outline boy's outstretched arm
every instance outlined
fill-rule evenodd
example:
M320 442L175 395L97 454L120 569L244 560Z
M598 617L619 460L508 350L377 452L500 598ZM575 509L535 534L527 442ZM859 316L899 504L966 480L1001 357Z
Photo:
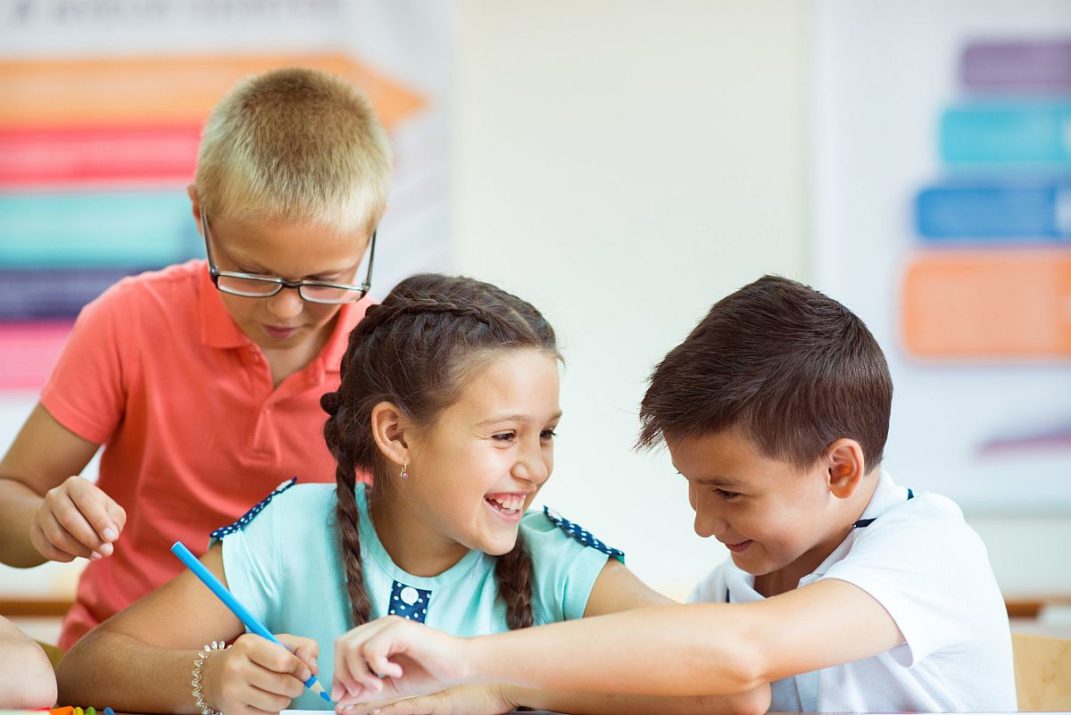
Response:
M402 619L373 621L358 649L366 666L360 673L362 688L357 698L372 701L381 693L377 672L400 680L395 689L405 691L405 666L418 671L425 691L432 682L440 688L467 683L508 683L530 688L609 693L626 693L671 696L742 693L783 677L869 657L893 648L904 640L894 621L878 602L856 586L830 578L763 601L745 604L696 604L648 608L469 639L455 638Z
M29 709L48 708L55 704L57 693L56 679L50 661L40 646L9 621L0 615L0 706L15 709Z
M579 715L610 713L617 715L658 713L677 714L702 713L720 713L724 715L760 715L768 710L770 699L769 685L764 683L746 692L727 695L650 696L633 694L613 694L546 689L530 689L515 685L493 684L455 688L432 694L409 698L386 705L378 701L355 709L355 715L378 711L383 715L416 715L426 713L465 713L469 715L490 715L509 711L521 706L544 710L575 713ZM652 590L617 560L610 559L601 572L590 594L585 612L586 618L646 607L673 605L674 601Z

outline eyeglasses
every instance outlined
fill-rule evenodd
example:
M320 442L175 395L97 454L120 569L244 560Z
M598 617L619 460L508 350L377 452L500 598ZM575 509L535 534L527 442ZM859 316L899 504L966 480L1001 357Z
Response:
M365 277L360 285L307 280L299 281L290 281L278 277L219 270L215 263L211 250L207 215L202 207L200 215L210 275L215 287L221 292L232 295L254 298L267 298L277 294L285 288L296 289L301 299L307 302L323 304L343 304L359 300L367 294L370 289L377 233L373 232L369 245L369 258Z

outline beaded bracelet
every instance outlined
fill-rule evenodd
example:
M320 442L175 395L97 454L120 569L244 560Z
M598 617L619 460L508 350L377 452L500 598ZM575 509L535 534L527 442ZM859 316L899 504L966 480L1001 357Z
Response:
M205 699L202 689L202 672L206 662L211 653L215 651L223 650L228 646L222 641L213 641L202 648L195 656L191 683L193 688L192 693L196 704L202 715L224 715L221 711L216 710L209 705Z

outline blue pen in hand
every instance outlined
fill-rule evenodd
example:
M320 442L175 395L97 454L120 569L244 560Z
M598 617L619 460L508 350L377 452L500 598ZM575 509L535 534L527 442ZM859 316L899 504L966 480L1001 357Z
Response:
M256 619L223 585L188 549L182 542L176 542L170 549L243 623L252 632L285 648L287 647L281 642ZM303 684L327 702L332 702L329 696L314 675Z

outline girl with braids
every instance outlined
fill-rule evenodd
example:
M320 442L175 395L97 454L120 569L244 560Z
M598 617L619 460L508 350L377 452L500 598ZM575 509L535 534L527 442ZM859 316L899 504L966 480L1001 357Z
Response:
M406 618L462 636L489 634L669 602L645 586L620 563L623 555L550 511L526 511L552 471L554 431L560 418L557 346L552 328L531 305L491 285L470 279L428 274L403 280L350 334L338 390L323 396L325 442L337 463L335 485L286 483L234 524L218 530L203 561L259 620L280 636L292 654L253 635L190 574L183 575L102 626L68 654L78 669L95 673L92 701L109 702L128 711L260 713L327 706L301 685L311 672L331 688L336 707L344 710L358 693L363 657L351 635L355 628L381 617ZM699 698L652 702L488 687L464 689L448 694L458 712L506 712L518 704L572 711L710 711L711 701ZM228 648L197 655L200 700L191 699L188 685L194 648L208 638L234 643ZM737 710L765 711L762 695L713 703ZM388 679L378 684L383 698L400 698ZM373 487L359 478L371 474Z

